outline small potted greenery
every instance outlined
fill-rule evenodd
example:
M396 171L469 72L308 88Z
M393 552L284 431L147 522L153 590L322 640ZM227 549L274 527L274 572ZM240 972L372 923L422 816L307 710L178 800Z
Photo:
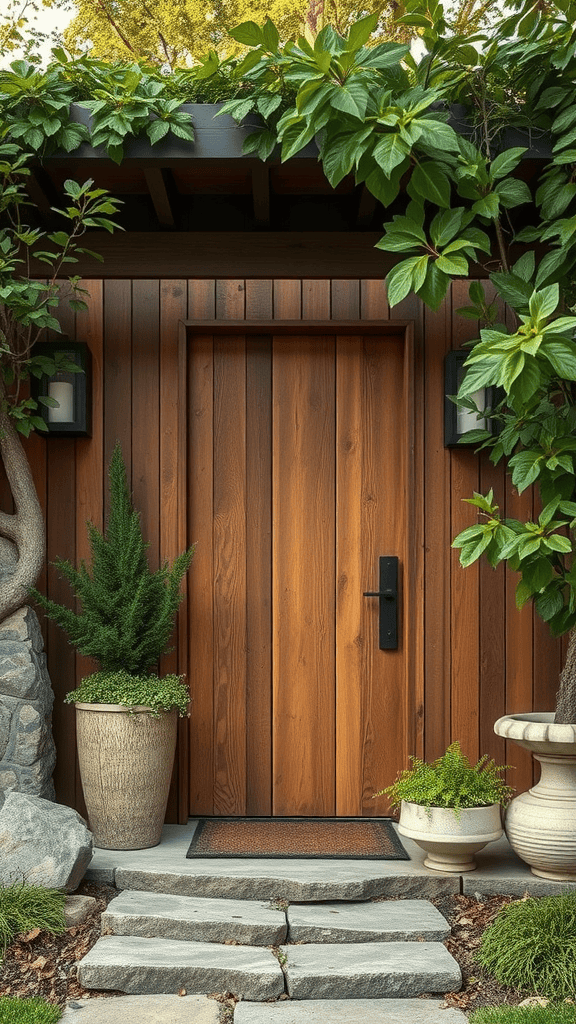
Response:
M110 849L142 849L159 844L165 814L176 743L177 714L186 716L190 697L181 677L173 674L160 677L151 670L167 649L181 597L180 585L193 557L193 547L155 571L149 569L139 515L133 508L120 446L115 446L110 465L110 514L105 535L88 523L92 560L90 569L82 562L78 569L60 559L56 564L80 603L79 612L51 601L35 590L33 594L46 613L60 625L79 652L97 661L100 669L82 680L78 688L67 694L65 700L76 705L77 741L82 785L95 846Z
M399 832L414 841L426 851L425 866L441 871L458 872L473 870L476 866L474 855L488 843L502 837L501 808L509 802L513 791L501 778L506 766L497 766L486 754L473 766L461 750L458 740L449 746L444 754L430 764L412 756L412 768L400 772L394 783L375 795L387 795L393 812L400 809Z

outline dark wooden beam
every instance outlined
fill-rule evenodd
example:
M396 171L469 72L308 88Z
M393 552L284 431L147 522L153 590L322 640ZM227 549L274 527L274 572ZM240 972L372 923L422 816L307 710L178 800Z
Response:
M87 278L151 278L155 279L204 278L236 278L265 279L276 278L382 278L401 257L373 248L383 232L139 232L125 233L90 232L86 237L86 246L104 256L103 265L81 254L73 272ZM471 263L469 278L486 278L486 269ZM37 261L31 267L35 277L45 277L45 266Z
M80 255L73 272L87 278L150 278L175 279L184 277L199 278L298 278L302 277L383 278L395 261L394 257L374 248L381 232L145 232L108 233L95 231L86 235L86 246L104 256L104 264ZM41 262L33 266L33 273L40 278L46 272Z
M257 162L252 169L252 187L254 216L256 224L260 227L268 227L270 223L270 174L268 166L261 162Z
M154 206L155 211L159 224L164 227L173 227L175 222L166 185L165 174L164 169L157 167L150 167L146 166L144 170L146 184Z
M361 190L357 216L356 221L357 228L367 228L371 224L377 205L377 200L364 185Z

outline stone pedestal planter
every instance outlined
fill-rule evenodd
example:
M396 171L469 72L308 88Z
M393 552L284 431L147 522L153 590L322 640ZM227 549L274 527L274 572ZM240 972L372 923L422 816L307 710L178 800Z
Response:
M415 842L426 851L425 866L441 871L458 873L473 870L477 867L474 854L482 849L490 842L502 837L501 810L499 803L484 807L462 808L457 811L450 808L427 807L402 801L398 831Z
M538 783L527 792L519 795L511 803L506 814L505 828L510 845L522 860L529 864L534 874L548 879L576 881L576 725L555 725L553 713L528 713L504 716L496 722L494 729L497 734L531 751L541 766L541 777Z
M176 744L177 716L176 710L153 717L146 708L129 709L118 705L77 703L76 708L77 738L80 771L89 820L95 846L106 849L125 850L150 848L159 844L164 821Z

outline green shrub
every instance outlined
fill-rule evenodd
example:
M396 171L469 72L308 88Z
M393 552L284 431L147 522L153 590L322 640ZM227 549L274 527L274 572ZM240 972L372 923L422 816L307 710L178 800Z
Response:
M546 1006L504 1006L479 1008L471 1014L469 1020L470 1024L576 1024L576 1005L568 1003L551 1003Z
M146 706L153 714L177 708L181 717L186 715L190 699L188 689L179 676L172 674L160 678L153 675L136 676L124 671L107 672L101 671L83 679L78 688L66 695L65 702L74 703L117 704L129 707Z
M503 985L558 1000L573 996L576 991L576 892L539 899L529 898L504 906L492 924L484 933L478 956L479 963Z
M0 1021L4 1024L55 1024L62 1017L62 1011L58 1006L51 1004L40 998L21 999L4 996L0 996Z
M507 805L513 792L500 776L506 767L497 765L486 754L473 766L461 751L460 744L456 741L450 745L441 757L430 763L426 763L415 757L411 757L412 767L400 773L394 783L376 794L389 796L392 810L397 809L403 800L427 807L462 808L485 806L496 803Z
M66 896L60 891L27 884L26 882L19 882L5 887L0 887L0 950L4 950L18 934L30 932L35 927L58 934L65 930L64 907ZM0 1021L4 1024L4 1019L0 1014Z
M174 626L174 620L181 599L180 584L191 563L194 549L190 548L175 559L171 567L166 563L154 572L149 569L147 558L148 545L143 539L139 514L133 508L120 446L116 444L110 464L110 511L106 533L100 533L92 524L88 524L92 561L90 570L83 561L77 570L69 561L59 560L55 563L81 604L79 613L50 600L34 589L33 595L51 619L57 622L80 653L96 660L105 672L126 671L138 676L145 675L166 651Z

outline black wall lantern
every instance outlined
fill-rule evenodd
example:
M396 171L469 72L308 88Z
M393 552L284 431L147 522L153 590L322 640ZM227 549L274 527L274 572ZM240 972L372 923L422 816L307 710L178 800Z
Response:
M495 433L495 421L485 418L478 418L474 411L456 405L448 396L453 396L457 394L466 372L464 366L465 361L470 353L465 350L449 351L445 358L445 375L444 386L445 404L444 427L444 446L449 448L458 446L459 439L468 431L476 429L487 430L491 433ZM494 388L489 387L480 389L469 396L481 410L493 405Z
M38 414L42 416L47 426L48 434L55 437L91 437L91 354L86 343L73 341L61 336L59 340L52 342L40 343L34 352L52 358L61 353L70 361L76 364L82 372L59 371L52 378L44 375L40 378L31 377L31 395L38 402L39 396L50 397L59 403L57 407L38 404Z

